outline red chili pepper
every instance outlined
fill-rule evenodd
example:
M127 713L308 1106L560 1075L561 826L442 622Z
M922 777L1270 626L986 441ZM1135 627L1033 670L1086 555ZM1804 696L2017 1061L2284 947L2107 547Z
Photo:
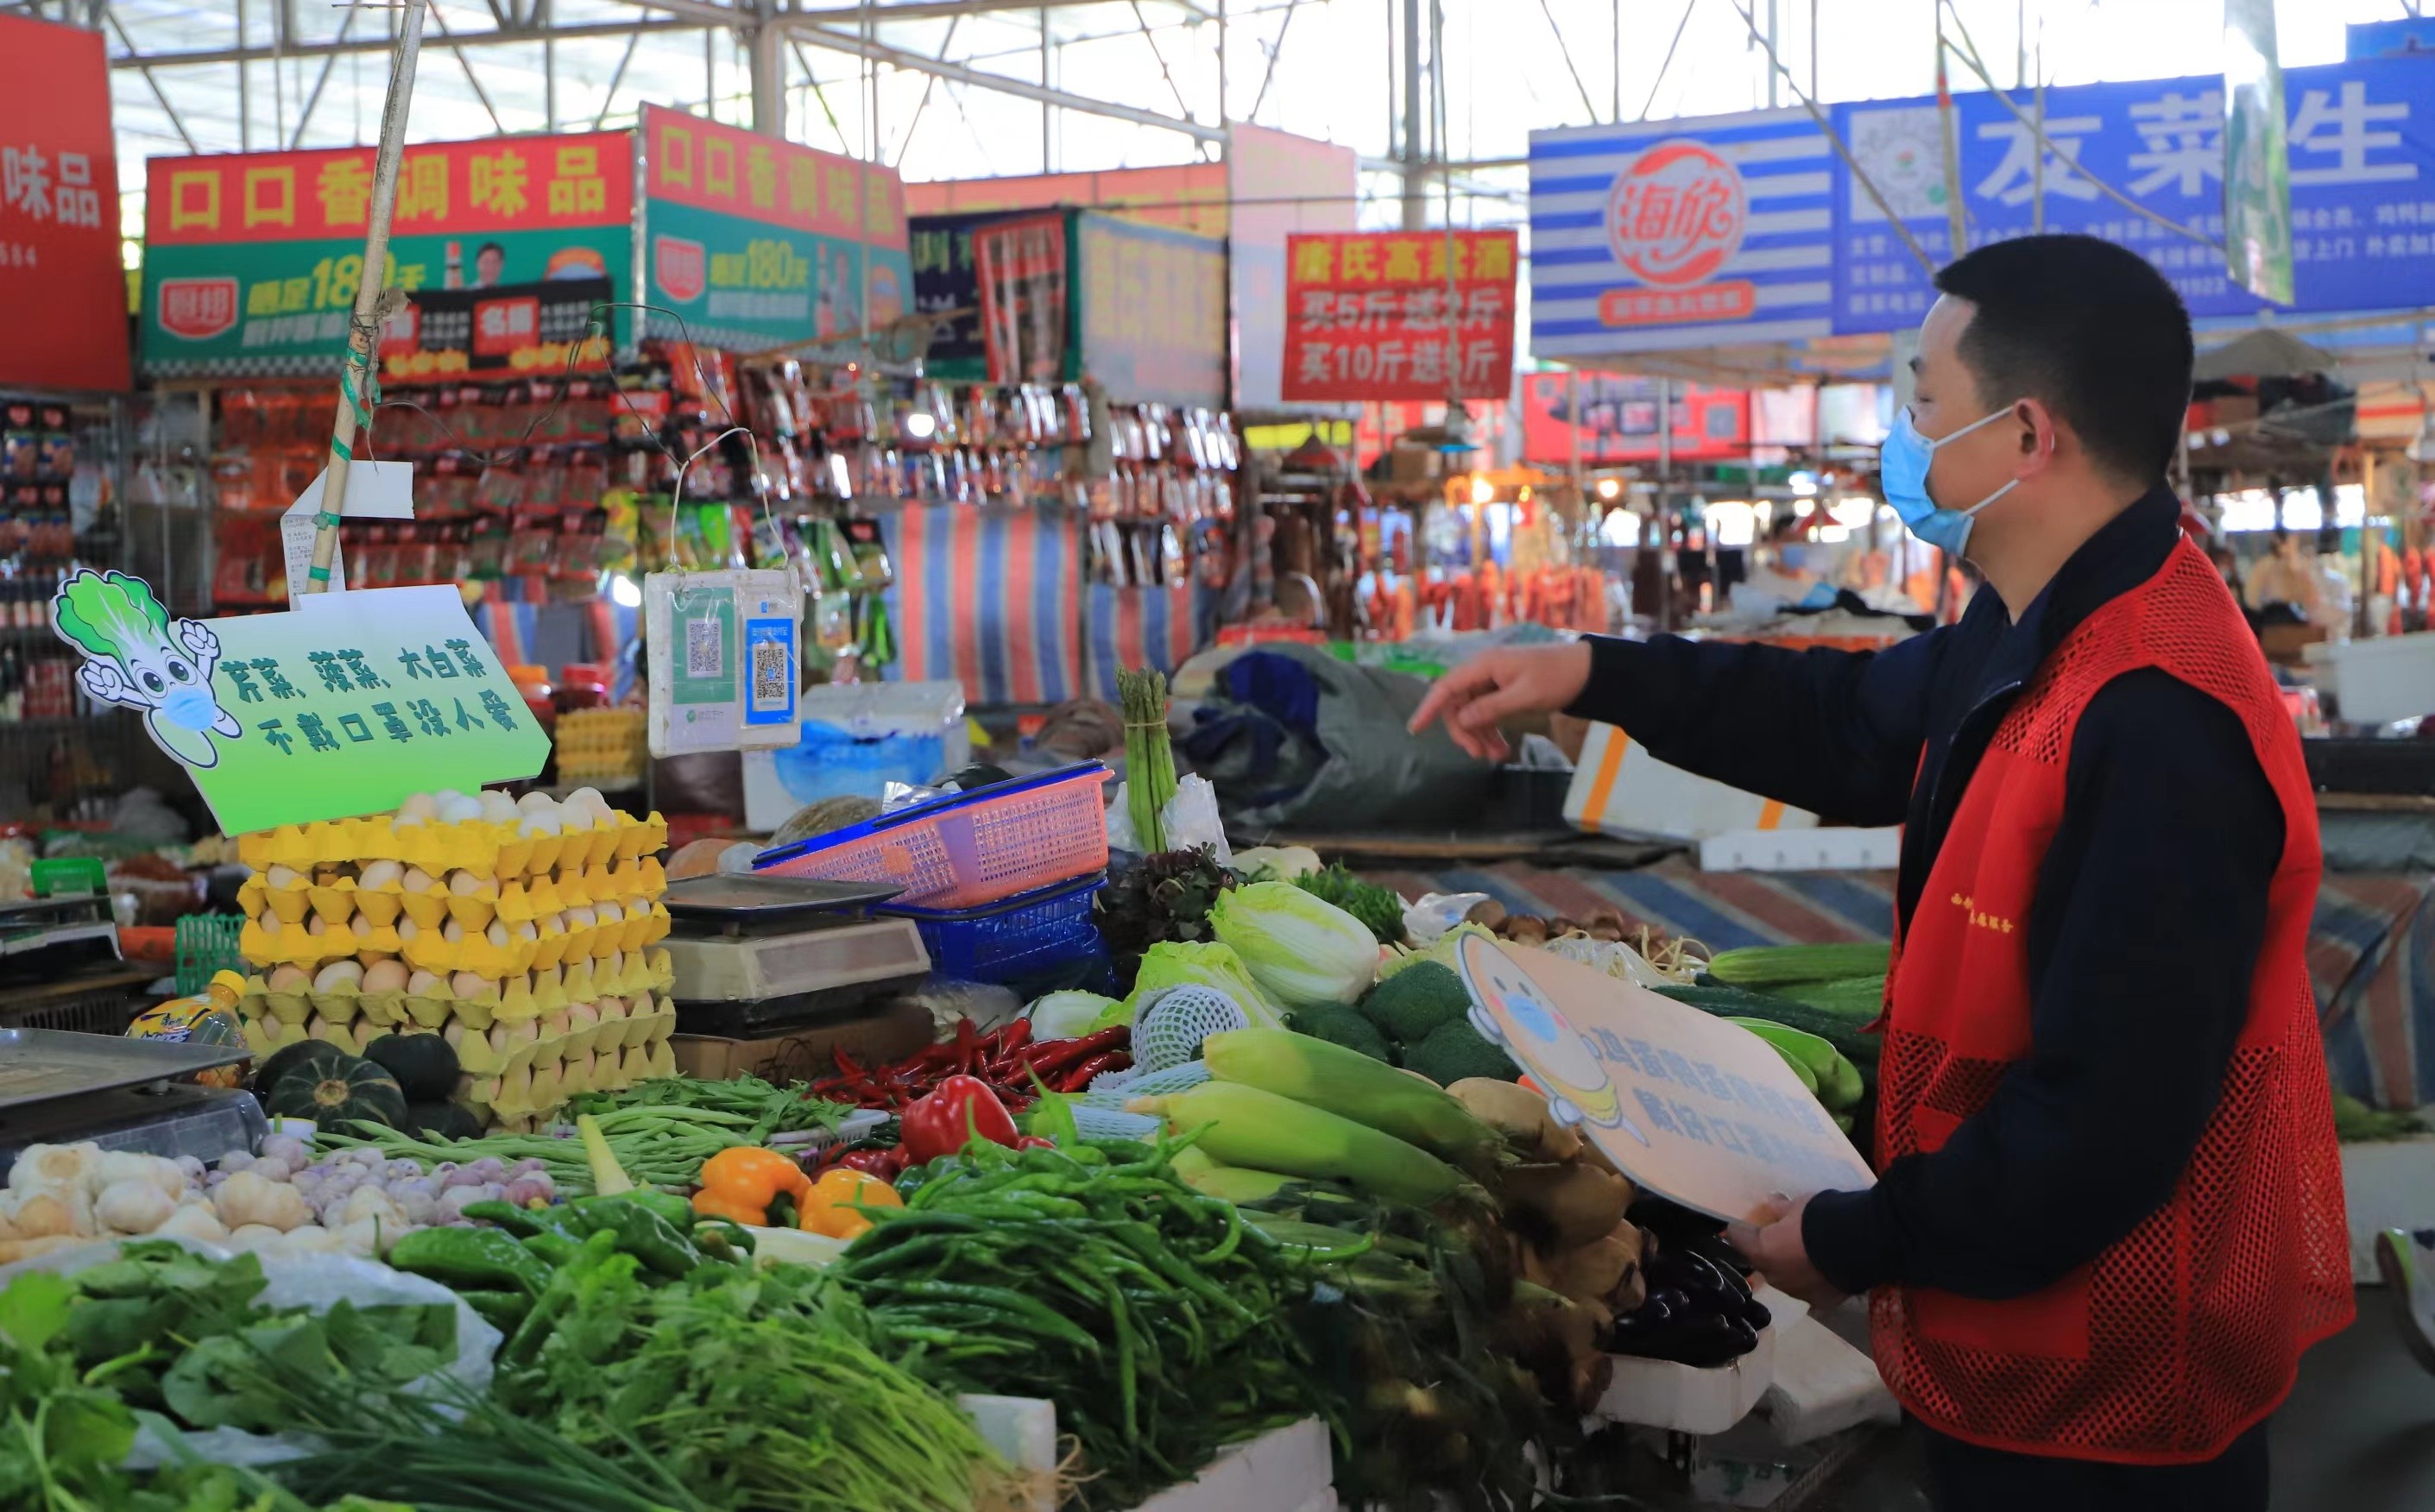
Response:
M1055 1074L1079 1062L1108 1052L1126 1048L1130 1041L1130 1026L1118 1025L1090 1035L1068 1040L1048 1042L1030 1057L1030 1068L1045 1078L1053 1080Z
M1015 1140L1014 1147L1018 1150L1045 1149L1053 1149L1057 1147L1054 1141L1046 1138L1030 1135L1022 1135Z
M947 1077L932 1091L905 1108L901 1116L903 1147L909 1161L920 1163L961 1151L974 1135L1010 1147L1018 1135L1012 1117L995 1092L978 1078L961 1074Z
M1030 1042L1033 1027L1029 1020L1019 1018L1003 1026L998 1042L994 1049L994 1057L1002 1062L1010 1060Z
M1095 1076L1108 1071L1123 1069L1131 1064L1131 1057L1127 1052L1119 1050L1107 1052L1088 1058L1065 1074L1062 1079L1055 1085L1060 1092L1072 1092L1084 1090Z
M846 1152L836 1163L840 1166L869 1173L892 1180L901 1171L905 1162L901 1145L883 1148L868 1148Z

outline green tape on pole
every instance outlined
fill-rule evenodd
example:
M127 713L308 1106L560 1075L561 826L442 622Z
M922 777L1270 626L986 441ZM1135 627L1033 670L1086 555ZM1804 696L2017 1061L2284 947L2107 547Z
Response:
M352 462L352 448L347 442L341 441L334 438L332 444L333 452L343 460Z
M326 528L337 526L340 523L340 516L323 509L315 516L316 525Z
M327 583L331 578L331 572L329 568L316 565L308 568L308 578L315 582Z

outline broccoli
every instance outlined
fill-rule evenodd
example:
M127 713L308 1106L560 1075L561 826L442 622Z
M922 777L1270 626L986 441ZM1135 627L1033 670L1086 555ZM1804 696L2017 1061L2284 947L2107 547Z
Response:
M1391 1040L1406 1046L1419 1043L1445 1023L1464 1018L1472 1005L1471 994L1459 974L1448 967L1430 960L1412 965L1374 986L1358 1005L1359 1012Z
M1383 1062L1394 1064L1393 1051L1388 1040L1369 1021L1351 1008L1336 1005L1323 1005L1295 1011L1289 1018L1289 1026L1293 1031L1343 1046Z
M1404 1066L1445 1086L1473 1076L1509 1081L1518 1080L1522 1073L1506 1052L1481 1036L1466 1020L1457 1019L1442 1023L1419 1043L1405 1050Z

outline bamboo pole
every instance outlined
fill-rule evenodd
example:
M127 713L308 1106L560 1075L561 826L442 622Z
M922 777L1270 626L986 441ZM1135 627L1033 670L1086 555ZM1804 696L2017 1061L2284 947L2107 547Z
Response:
M327 593L337 552L354 448L359 433L368 430L380 330L387 256L405 131L428 0L405 0L405 15L389 83L376 158L362 272L354 307L337 411L305 593Z

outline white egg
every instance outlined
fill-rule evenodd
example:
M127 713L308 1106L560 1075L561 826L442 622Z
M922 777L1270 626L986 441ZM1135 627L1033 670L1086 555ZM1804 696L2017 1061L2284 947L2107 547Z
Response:
M606 800L596 788L585 785L571 792L565 801L568 807L579 807L597 815L607 811Z
M493 919L487 929L485 936L489 943L495 948L504 949L509 945L511 936L504 921Z
M306 922L306 933L312 936L321 936L327 934L327 926L325 920L318 914L310 916Z
M256 920L266 932L276 934L284 925L276 913L267 909Z
M454 824L478 821L484 817L482 802L475 798L460 796L451 799L440 807L439 816L441 822Z
M598 923L605 924L623 922L625 916L624 911L616 902L610 900L603 900L596 907L596 917Z
M493 790L486 790L479 797L483 819L492 822L511 822L518 817L519 811L515 800L505 793Z
M589 833L595 826L595 818L588 809L578 807L570 803L561 807L561 815L563 831L569 833Z
M425 816L400 814L392 821L393 829L400 830L422 827L429 822Z
M409 893L423 893L431 891L437 885L436 880L420 867L409 867L404 870L400 885L404 891Z
M466 796L454 789L440 789L430 795L435 810L445 806L450 802Z
M526 920L513 925L512 936L515 940L527 942L537 940L540 933L533 921Z
M382 890L399 885L404 871L399 861L383 859L371 862L362 868L358 884L359 887L369 890Z
M448 891L455 896L473 897L479 895L486 884L484 878L467 869L460 868L450 873L448 879Z
M593 908L576 905L565 910L563 915L567 929L589 929L596 926L599 919Z
M396 922L395 928L402 942L408 942L418 938L422 931L421 926L410 918L401 917Z
M463 924L452 917L442 924L442 940L448 943L458 943L463 939L465 932Z
M352 917L350 923L351 932L358 938L369 938L373 932L373 927L368 918L360 913Z
M409 820L421 822L429 820L437 816L437 803L432 795L418 793L409 796L400 803L395 818L401 822Z
M527 793L515 801L520 814L527 816L557 813L559 803L546 791L535 790Z
M302 885L305 880L302 874L294 868L282 865L274 864L268 868L266 879L269 886L285 889Z
M546 812L538 812L526 815L519 822L519 833L527 837L546 835L555 836L563 833L564 822L560 812L553 810Z

